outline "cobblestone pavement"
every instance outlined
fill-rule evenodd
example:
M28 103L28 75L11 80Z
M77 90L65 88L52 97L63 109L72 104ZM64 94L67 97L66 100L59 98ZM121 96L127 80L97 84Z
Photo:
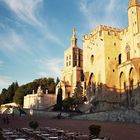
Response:
M54 128L61 128L65 130L68 130L81 132L85 134L88 134L88 128L90 125L91 124L97 124L102 126L100 127L102 127L100 136L112 138L110 139L115 140L140 140L140 124L124 123L106 122L101 122L85 120L80 120L62 119L50 119L43 117L21 117L13 116L15 117L9 116L9 124L4 124L3 120L3 116L0 116L0 127L3 128L16 128L29 127L28 124L30 121L34 120L38 121L40 126L48 126Z

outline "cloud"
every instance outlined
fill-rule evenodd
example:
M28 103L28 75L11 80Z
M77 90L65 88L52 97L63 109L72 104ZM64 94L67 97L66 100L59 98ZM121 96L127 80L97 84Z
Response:
M121 21L120 19L122 15L121 12L123 11L119 9L125 9L126 6L123 1L119 0L105 0L101 2L97 0L88 0L86 1L82 0L80 3L80 7L79 7L81 12L84 16L90 29L92 29L99 25L105 25L114 26L116 27L121 26ZM121 6L120 4L121 2Z
M0 50L6 54L18 52L24 52L28 53L26 52L30 53L30 49L28 47L28 45L27 45L25 40L22 36L18 34L13 30L8 29L10 30L6 33L8 34L4 34L0 36L0 40L1 44L0 46Z
M5 0L5 2L10 9L15 13L18 18L27 23L32 25L36 25L41 26L41 24L36 15L36 11L38 11L38 9L43 0Z
M41 18L41 5L43 5L43 0L6 0L4 1L6 4L10 9L16 16L18 18L25 23L31 25L33 27L42 34L43 37L47 39L58 44L58 45L63 47L64 49L64 45L63 43L56 34L55 34L51 31L50 27L47 22L46 22L44 18Z
M40 68L41 72L38 72L38 75L43 77L44 76L51 76L55 78L60 75L60 73L62 69L63 63L63 59L57 58L53 59L39 59L35 61L38 65L39 63L38 67Z

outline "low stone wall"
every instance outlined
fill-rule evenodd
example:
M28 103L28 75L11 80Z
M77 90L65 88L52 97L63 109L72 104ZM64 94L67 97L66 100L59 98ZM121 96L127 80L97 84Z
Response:
M71 119L76 119L87 120L104 121L121 122L131 122L140 124L140 112L138 112L134 110L118 110L114 111L107 111L95 113L89 114L78 115L76 114L72 115L69 113L67 113L61 112L62 117L64 118ZM52 112L41 110L26 110L28 109L24 110L28 115L39 116L50 118L57 118L57 116L60 112Z
M102 121L106 121L121 122L129 122L140 123L140 113L134 110L120 110L116 111L110 111L100 112L96 113L88 114L73 116L72 119L80 119L91 120Z
M35 110L24 109L25 112L29 115L38 116L39 118L39 116L43 117L52 118L56 118L57 116L60 112L51 112L43 110L37 110L33 109ZM69 114L67 113L63 113L61 112L62 117L67 118L69 117Z

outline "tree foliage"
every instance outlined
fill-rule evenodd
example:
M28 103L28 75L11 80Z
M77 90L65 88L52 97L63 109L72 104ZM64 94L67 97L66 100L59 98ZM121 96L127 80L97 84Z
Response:
M35 79L34 81L21 86L18 88L14 97L14 102L15 102L20 105L22 106L23 104L24 96L26 96L28 94L32 94L33 90L36 92L37 92L37 89L40 84L41 86L41 87L44 93L46 93L46 89L48 90L48 94L54 94L55 92L55 83L53 78L42 78L40 79Z
M64 111L76 111L77 110L78 112L77 107L84 102L83 89L82 85L81 87L81 82L78 82L75 89L72 97L69 97L63 100L62 107Z
M74 100L76 100L72 97L69 97L63 100L63 110L66 111L73 111L74 105Z
M62 97L62 90L61 86L58 90L57 97L57 102L55 106L54 105L54 110L57 111L61 111L62 109L62 102L63 104Z
M19 86L17 82L13 82L6 90L6 88L2 89L2 91L0 95L0 104L3 104L13 102L13 98L15 94L15 93Z
M59 83L60 79L57 77L56 81L56 85Z
M83 87L81 86L81 82L77 82L76 88L75 88L73 96L74 100L74 104L77 106L79 104L83 103L84 98L83 93Z

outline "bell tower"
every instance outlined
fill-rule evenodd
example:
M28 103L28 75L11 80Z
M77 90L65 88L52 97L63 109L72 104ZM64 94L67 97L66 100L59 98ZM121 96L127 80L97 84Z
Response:
M131 0L129 1L128 10L128 25L130 32L134 35L140 32L140 4L138 0Z

